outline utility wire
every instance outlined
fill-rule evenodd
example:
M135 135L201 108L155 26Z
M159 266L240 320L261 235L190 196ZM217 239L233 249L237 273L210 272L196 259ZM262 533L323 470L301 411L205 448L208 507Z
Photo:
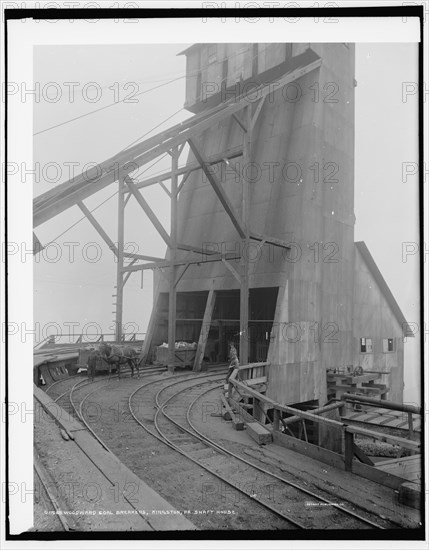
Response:
M46 132L57 128L69 123L73 122L91 115L109 108L125 101L127 98L121 100L107 105L67 120L34 133L33 136L39 135ZM140 96L182 79L197 75L201 71L197 70L196 71L190 72L153 87L138 93L134 96ZM211 63L210 66L223 63L226 60L243 53L242 51L237 51L232 55ZM252 61L267 49L270 45L270 44L260 51L251 58Z
M124 102L127 98L121 100L104 106L73 118L44 129L37 132L33 133L33 136L36 136L69 123L86 117L98 112L102 111L111 107ZM182 77L177 78L167 82L135 94L135 96L140 96L162 87L166 85L181 79Z
M89 115L117 104L118 103L114 103L80 116L79 116L41 131L37 132L32 135L37 135L52 129ZM119 152L123 152L137 142L177 114L185 109L181 108L144 134L132 142ZM87 217L83 216L54 239L48 243L45 247L51 244L70 230ZM140 95L156 89L185 77L189 76L189 72L188 74L171 80L165 83L142 92L136 95ZM90 212L92 213L116 195L119 191L116 191L92 210ZM152 165L136 176L139 177L168 155L165 154L155 161ZM251 58L253 61L257 56L268 48L270 44ZM223 59L212 64L223 63L224 59ZM243 53L239 51L229 57ZM198 70L193 72L198 73Z
M121 152L123 152L136 143L145 137L154 130L172 118L180 112L184 110L184 108L182 107L174 113L164 120L145 133L125 147Z
M62 236L86 218L85 214L83 217L78 220L70 226L59 235L43 247L45 248L51 244L55 242ZM113 197L119 193L116 191L91 210L90 209L90 213L94 212ZM154 163L143 171L140 175L141 175L147 171L160 161L168 155L165 154L154 162Z
M158 124L141 136L132 142L119 152L125 151L129 147L150 133L164 123L180 112L184 108L181 108ZM69 231L83 220L87 218L84 216L78 220L66 229L60 234L55 238L45 245L45 248L51 244L55 242L62 236ZM165 153L164 155L159 158L148 167L139 174L138 173L136 177L140 176L151 169L154 166L166 157L169 153ZM108 197L89 212L92 213L95 211L112 198L119 193L116 190L113 194Z

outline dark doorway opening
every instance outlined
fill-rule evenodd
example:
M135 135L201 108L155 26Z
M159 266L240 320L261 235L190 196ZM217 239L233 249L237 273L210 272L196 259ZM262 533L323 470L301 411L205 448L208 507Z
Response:
M240 290L235 290L215 291L215 304L210 324L205 330L209 330L204 356L204 360L211 363L228 362L228 342L232 341L235 345L239 355L240 325ZM249 362L255 362L265 361L267 357L275 311L278 291L278 287L250 289L249 304ZM176 341L198 342L201 330L208 293L207 291L199 292L177 292ZM168 341L168 293L162 293L160 297L155 330L151 348Z

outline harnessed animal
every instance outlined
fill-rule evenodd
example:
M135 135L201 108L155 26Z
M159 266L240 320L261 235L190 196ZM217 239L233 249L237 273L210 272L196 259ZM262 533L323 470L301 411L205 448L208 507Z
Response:
M139 363L137 351L131 346L120 347L112 344L102 343L99 347L99 353L101 357L109 366L109 377L110 379L112 367L116 365L118 375L118 379L120 379L120 375L121 365L128 364L131 369L131 377L134 377L134 369L137 368L137 378L139 378Z

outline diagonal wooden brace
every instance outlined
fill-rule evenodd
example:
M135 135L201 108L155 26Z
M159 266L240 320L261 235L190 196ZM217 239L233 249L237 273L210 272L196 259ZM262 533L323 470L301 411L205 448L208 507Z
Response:
M220 183L218 182L216 177L212 174L208 168L208 164L204 158L200 153L191 139L187 140L196 159L199 163L208 180L233 224L242 239L246 238L246 234L244 226L241 220L237 216L233 206Z

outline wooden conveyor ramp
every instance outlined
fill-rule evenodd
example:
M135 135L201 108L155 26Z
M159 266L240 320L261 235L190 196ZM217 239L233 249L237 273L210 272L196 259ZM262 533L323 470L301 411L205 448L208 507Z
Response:
M69 208L117 181L120 175L129 174L168 151L173 147L185 143L189 137L197 136L223 119L230 116L239 111L249 103L246 94L242 99L234 97L209 110L194 116L158 134L122 151L110 158L102 162L95 168L67 181L36 197L33 202L33 223L35 228ZM290 70L282 79L285 83L290 82L321 65L321 60L312 50L308 50L302 54L296 57L290 66ZM259 90L262 96L269 93L271 88L262 84L256 87L255 93ZM232 159L241 152L237 150L227 157ZM194 169L200 168L199 163L195 163ZM191 167L187 166L184 173Z

